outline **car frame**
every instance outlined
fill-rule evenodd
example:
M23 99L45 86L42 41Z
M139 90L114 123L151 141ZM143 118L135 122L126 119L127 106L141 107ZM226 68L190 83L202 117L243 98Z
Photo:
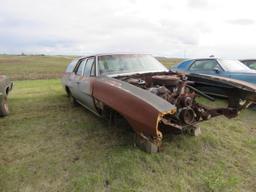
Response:
M136 134L135 141L138 146L148 152L158 152L161 145L163 137L163 133L162 129L172 129L196 135L200 134L200 129L197 125L197 123L222 115L228 118L236 117L242 109L246 108L251 102L256 101L256 87L246 83L223 78L218 78L210 76L202 77L192 76L184 74L170 72L163 65L159 63L159 70L150 70L110 74L102 74L101 69L104 63L98 63L102 58L110 56L113 57L147 57L142 54L97 54L75 59L69 64L62 78L62 83L67 94L72 104L75 105L80 104L91 111L98 116L111 120L114 114L118 113L126 119ZM210 100L215 100L192 86L196 82L220 83L228 89L236 93L236 97L230 96L228 107L216 108L210 108L196 102L195 98L199 95ZM188 80L188 78L193 78L193 82ZM150 60L155 58L149 56Z

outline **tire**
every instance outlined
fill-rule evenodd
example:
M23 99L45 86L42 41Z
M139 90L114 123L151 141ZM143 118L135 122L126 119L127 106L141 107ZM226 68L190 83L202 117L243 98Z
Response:
M7 96L4 96L0 104L0 116L3 117L8 115L9 113L9 109L8 105Z
M65 87L65 89L67 97L70 97L71 95L70 91L68 87Z
M72 107L77 107L79 104L75 98L73 97L71 93L70 92L69 99Z

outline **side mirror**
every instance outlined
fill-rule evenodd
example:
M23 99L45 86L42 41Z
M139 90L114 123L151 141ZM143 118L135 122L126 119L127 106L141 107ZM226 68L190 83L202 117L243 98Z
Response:
M212 70L216 71L214 72L218 74L219 72L220 74L220 69L217 67L216 67Z

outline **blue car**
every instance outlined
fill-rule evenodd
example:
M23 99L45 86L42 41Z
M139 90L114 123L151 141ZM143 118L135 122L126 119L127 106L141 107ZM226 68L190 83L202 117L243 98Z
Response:
M253 70L248 67L239 61L237 60L232 60L213 58L209 58L205 59L197 59L187 60L180 63L171 68L171 71L180 72L184 72L196 74L202 74L218 76L236 79L246 81L250 83L256 84L256 70Z

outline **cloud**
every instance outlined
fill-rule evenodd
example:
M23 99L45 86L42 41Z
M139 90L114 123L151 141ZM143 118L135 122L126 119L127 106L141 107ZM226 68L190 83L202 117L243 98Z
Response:
M0 50L7 52L12 51L29 50L33 51L44 50L60 51L63 47L63 52L69 50L71 54L81 54L81 51L87 52L108 51L132 51L159 53L164 52L163 48L168 45L172 47L182 44L196 44L198 40L195 34L184 24L180 24L169 19L155 18L157 17L148 18L160 6L161 3L148 3L147 7L133 6L132 4L137 2L128 3L119 5L115 8L103 2L102 6L97 7L95 3L90 2L83 8L83 4L75 10L72 9L67 13L63 10L54 9L54 7L39 15L34 11L28 15L32 17L24 17L25 10L19 10L22 14L15 14L7 19L4 24L0 23L5 29L0 32L1 35L0 40ZM68 2L63 1L64 5ZM170 10L164 9L166 12ZM68 17L64 15L68 13ZM32 20L27 18L35 18ZM8 15L12 15L10 12Z
M207 6L208 4L207 0L188 0L188 3L187 3L189 7L194 8L203 8Z
M251 25L255 24L255 20L251 19L236 19L227 21L229 23L235 25L245 26L246 25Z
M22 52L33 53L62 54L83 54L99 52L114 52L119 51L130 52L145 52L157 55L181 57L186 53L187 57L204 57L215 52L219 53L219 56L229 56L233 54L237 57L242 57L253 53L246 51L248 47L256 49L256 41L254 37L256 32L256 28L254 22L251 18L256 18L255 5L254 1L247 0L232 2L232 8L230 8L230 2L218 0L181 0L177 1L161 0L124 0L120 1L112 0L72 0L46 0L42 1L26 0L21 1L17 0L1 2L0 11L0 52L11 53L18 53ZM235 45L239 45L239 49L233 49ZM227 51L230 46L231 53ZM250 29L244 27L246 24Z

